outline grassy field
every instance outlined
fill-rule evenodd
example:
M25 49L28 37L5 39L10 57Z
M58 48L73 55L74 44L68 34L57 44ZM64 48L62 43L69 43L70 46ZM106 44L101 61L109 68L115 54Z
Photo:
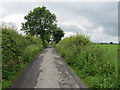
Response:
M118 82L118 45L98 44L92 44L87 36L83 35L77 35L75 36L71 36L70 38L66 38L59 42L56 46L57 51L59 52L66 62L67 63L69 64L74 71L84 82L88 87L93 88L117 88L119 83Z
M108 61L109 61L115 65L115 69L117 73L118 69L118 47L119 45L105 44L98 44L97 46L102 48L103 50L104 48L104 54L106 55L104 59Z

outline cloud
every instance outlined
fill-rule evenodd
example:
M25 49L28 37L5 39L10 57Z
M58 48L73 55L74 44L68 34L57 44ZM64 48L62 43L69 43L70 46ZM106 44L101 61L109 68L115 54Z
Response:
M58 25L66 32L69 32L65 35L68 36L77 33L83 33L91 36L91 39L94 41L108 41L113 40L113 42L117 42L118 32L118 3L116 2L86 2L88 3L82 2L58 2L36 2L10 2L12 3L6 2L2 3L0 3L0 21L2 20L8 22L15 22L20 29L20 27L21 23L25 21L24 20L23 18L29 11L38 6L46 6L47 8L48 9L57 16L58 21Z
M118 32L117 26L118 28L117 24L118 26L117 22L118 18L117 14L118 16L117 12L118 14L118 7L117 3L81 3L84 4L77 7L78 6L74 6L78 8L74 10L74 12L78 12L78 16L80 15L88 18L91 22L95 24L95 26L103 26L105 28L104 32L109 35L113 35L113 36L117 35L117 30ZM112 32L116 32L114 34L110 32L109 31L110 27L111 28ZM87 9L86 7L87 5ZM76 11L77 10L79 11Z
M81 17L81 16L78 17L75 19L75 18L74 19L71 19L67 21L61 22L61 28L63 25L64 27L67 26L67 27L74 27L74 29L72 28L73 29L73 31L77 31L77 32L79 31L82 32L82 33L89 32L90 29L93 29L95 27L94 24L87 19L87 18L84 17ZM71 29L70 30L71 30ZM88 29L89 29L89 30Z
M3 21L7 23L13 22L16 23L16 28L17 26L19 30L21 27L21 22L24 22L24 15L22 14L12 14L3 18L0 18L0 21L3 22Z
M65 32L64 39L66 37L70 37L71 35L75 35L77 33L69 32Z

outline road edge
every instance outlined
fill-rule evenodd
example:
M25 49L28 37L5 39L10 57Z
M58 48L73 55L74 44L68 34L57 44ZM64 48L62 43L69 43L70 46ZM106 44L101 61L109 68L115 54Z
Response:
M47 49L45 48L39 52L34 59L33 59L28 63L26 67L24 67L18 75L19 76L15 76L17 77L12 81L12 83L9 88L13 88L14 87L16 82L19 81L19 80L24 74L28 69L29 71L29 69L31 66L42 53L45 53L43 52Z
M89 90L86 88L88 88L81 79L77 76L69 65L65 62L63 57L57 52L55 48L53 49L56 54L61 57L61 59L64 63L66 65L67 69L70 74L80 87L80 88L84 88L85 90Z

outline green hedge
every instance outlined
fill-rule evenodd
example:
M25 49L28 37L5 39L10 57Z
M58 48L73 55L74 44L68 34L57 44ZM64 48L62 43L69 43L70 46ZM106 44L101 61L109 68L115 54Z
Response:
M85 83L88 87L97 88L117 88L118 84L118 52L117 54L118 46L116 45L102 45L92 44L92 43L87 36L78 34L76 36L72 36L68 38L66 38L60 41L56 46L57 51L58 51L68 64L69 65L71 66L74 71Z
M37 54L40 53L40 52L43 48L42 42L40 38L40 37L29 36L28 34L28 36L24 36L20 34L18 34L15 30L8 28L5 28L1 29L0 30L2 30L2 82L3 88L6 88L10 86L12 82L15 78L18 73L16 72L20 72L22 68L23 68L33 59L34 59Z

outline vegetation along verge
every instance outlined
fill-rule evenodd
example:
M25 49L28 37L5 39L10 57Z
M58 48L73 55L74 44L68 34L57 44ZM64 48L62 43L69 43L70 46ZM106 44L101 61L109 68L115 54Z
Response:
M93 88L118 88L119 83L118 82L118 45L114 45L106 44L108 45L100 44L93 44L90 40L88 36L80 34L76 34L75 36L72 36L64 39L59 42L56 46L57 51L59 52L64 59L67 64L71 66L71 67L74 71L85 83L88 87Z
M41 52L40 51L43 49L42 40L39 38L41 37L36 37L28 35L22 36L24 35L18 34L19 33L14 30L15 29L5 28L1 28L0 30L2 30L2 88L8 88L12 83L12 82L23 68L33 59L34 59L37 54Z

